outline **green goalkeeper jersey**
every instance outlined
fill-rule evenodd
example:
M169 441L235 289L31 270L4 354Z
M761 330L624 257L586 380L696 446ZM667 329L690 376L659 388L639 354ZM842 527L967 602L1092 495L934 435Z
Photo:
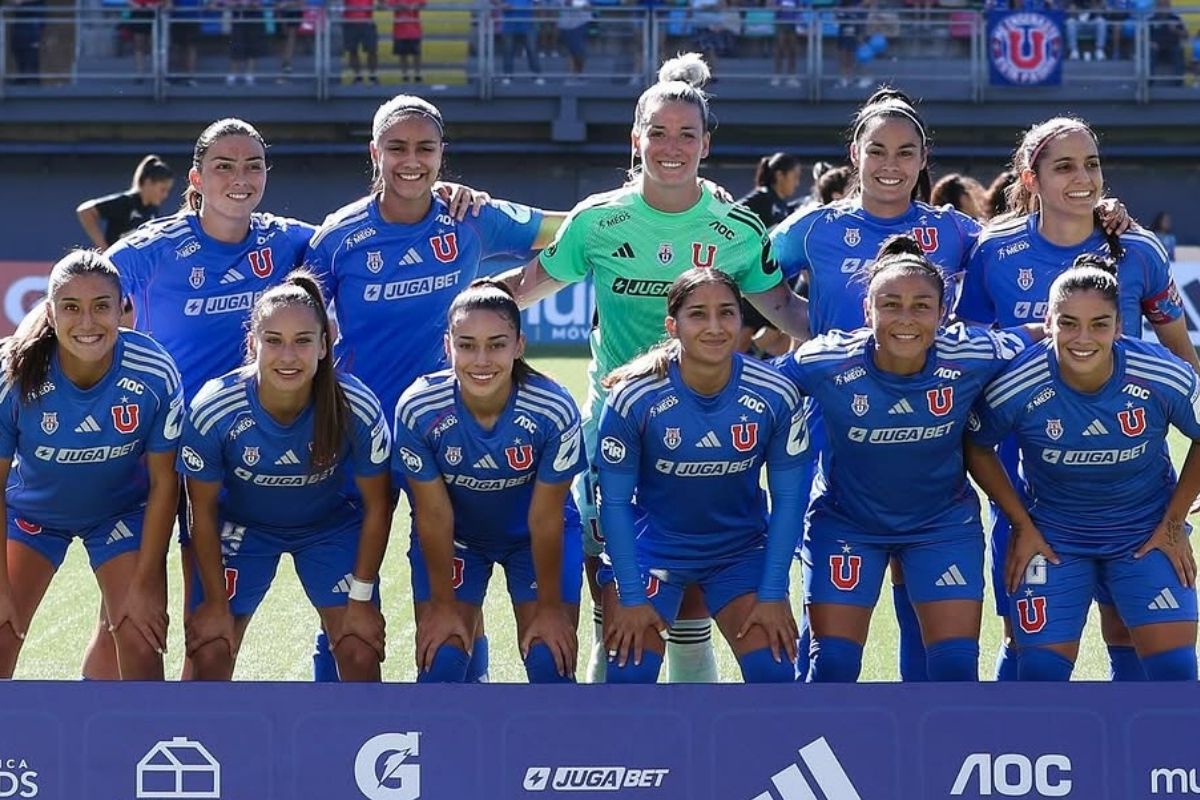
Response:
M591 413L597 414L604 395L598 383L605 374L644 352L663 339L667 289L681 273L694 267L714 267L730 275L746 294L768 291L783 280L763 225L753 212L741 205L719 201L704 187L699 201L687 211L667 214L648 205L635 185L592 196L577 205L559 229L556 239L539 257L548 275L561 282L576 282L593 275L598 322L590 338L592 358L589 368Z

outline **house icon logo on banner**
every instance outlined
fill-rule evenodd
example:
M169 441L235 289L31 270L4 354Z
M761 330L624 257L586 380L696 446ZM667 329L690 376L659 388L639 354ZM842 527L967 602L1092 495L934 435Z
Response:
M221 765L200 742L190 740L185 737L175 737L169 740L156 743L137 764L136 800L221 800Z

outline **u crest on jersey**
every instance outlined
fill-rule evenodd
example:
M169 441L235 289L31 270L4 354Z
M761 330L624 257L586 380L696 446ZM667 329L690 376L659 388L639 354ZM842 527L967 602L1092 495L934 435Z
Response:
M133 433L138 428L139 422L139 406L135 404L119 404L111 407L112 418L114 426L119 433L126 434Z
M1117 413L1118 420L1122 433L1129 437L1135 437L1140 435L1145 432L1146 428L1145 409L1142 407L1131 407Z
M736 450L743 453L753 450L757 443L758 422L750 422L748 423L736 423L731 425L730 432L733 445Z
M829 557L831 583L840 591L852 591L859 585L861 573L862 557L857 555L835 554Z
M59 427L57 412L43 412L43 414L40 426L43 432L48 435L52 435Z
M429 239L429 243L435 258L442 263L452 263L458 256L457 235L454 231L434 236Z
M953 408L953 386L933 388L926 392L928 405L930 412L935 416L941 417L947 415Z
M666 427L664 433L663 438L663 442L666 447L671 450L677 449L682 442L681 427Z
M714 265L716 250L716 246L711 244L705 245L694 241L691 246L692 254L692 263L695 268L710 268Z
M854 394L851 405L851 409L856 416L864 416L869 410L869 399L867 395Z
M1047 622L1047 601L1045 597L1029 596L1017 599L1018 618L1021 629L1026 633L1035 634L1043 630Z
M515 470L525 470L532 466L533 462L533 450L532 445L526 444L518 444L520 445L507 447L505 450L505 456L510 467Z
M923 252L927 254L936 251L939 245L938 229L935 227L914 227L912 232L915 239Z
M1058 440L1063 434L1063 428L1061 419L1048 419L1046 425L1045 431L1047 436L1053 440Z
M1018 268L1017 283L1018 287L1024 291L1028 290L1034 285L1033 268Z
M205 271L203 267L198 266L194 266L191 271L189 278L189 283L193 289L200 289L203 285L205 281Z

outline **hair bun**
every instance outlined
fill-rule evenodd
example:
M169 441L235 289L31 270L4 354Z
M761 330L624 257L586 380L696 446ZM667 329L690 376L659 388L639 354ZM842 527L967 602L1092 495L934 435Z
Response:
M700 53L690 52L675 56L663 63L658 73L658 82L682 81L696 88L703 88L711 78L711 70Z
M1118 274L1118 266L1115 260L1107 256L1096 253L1080 253L1074 260L1070 269L1076 269L1091 268L1098 269L1116 278Z
M877 259L882 259L889 256L904 255L911 255L924 258L924 252L915 238L906 234L899 234L888 237L881 245L877 255Z

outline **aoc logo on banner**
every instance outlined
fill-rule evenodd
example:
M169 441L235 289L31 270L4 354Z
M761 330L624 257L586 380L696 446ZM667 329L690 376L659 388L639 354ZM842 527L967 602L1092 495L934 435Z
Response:
M995 11L988 14L988 47L991 84L996 85L1057 85L1061 83L1062 75L1064 14L1057 11L1031 12L1013 12Z

